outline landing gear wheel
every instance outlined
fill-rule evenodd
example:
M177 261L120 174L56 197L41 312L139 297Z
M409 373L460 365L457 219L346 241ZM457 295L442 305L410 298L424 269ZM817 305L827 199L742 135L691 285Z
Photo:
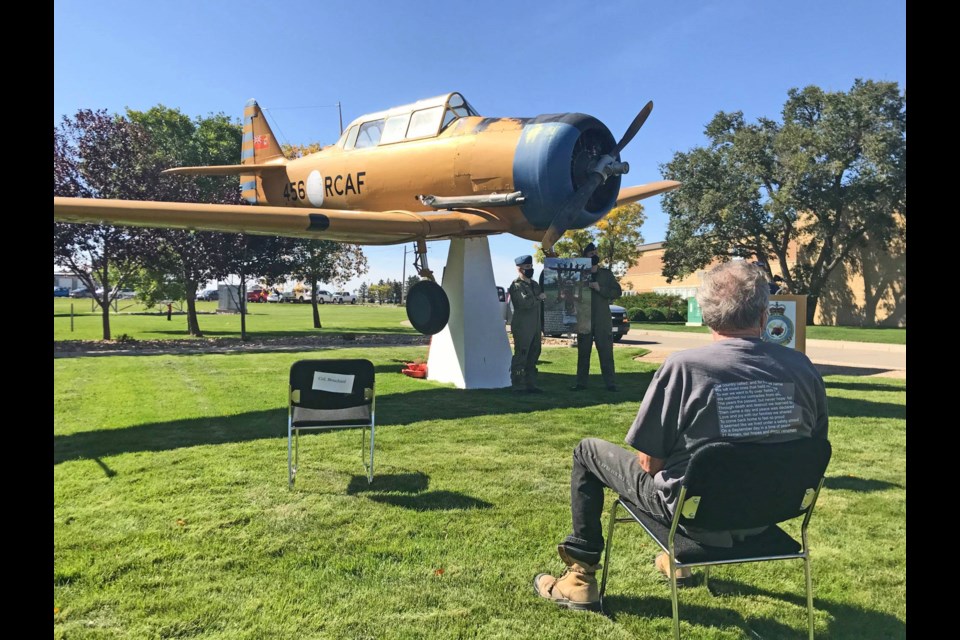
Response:
M448 297L442 287L435 282L428 280L420 280L409 289L407 297L406 308L408 319L416 330L425 335L433 335L441 331L448 323L450 312L450 306Z

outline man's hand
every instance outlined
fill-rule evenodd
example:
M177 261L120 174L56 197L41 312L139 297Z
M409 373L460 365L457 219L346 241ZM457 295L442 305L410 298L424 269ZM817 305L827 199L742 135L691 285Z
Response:
M546 299L546 295L544 293L540 293L538 297L540 300L544 300Z
M648 475L654 475L664 468L665 460L650 456L642 452L638 451L637 456L640 465Z
M600 287L600 285L596 282L591 282L589 285L590 288L596 291L599 291Z

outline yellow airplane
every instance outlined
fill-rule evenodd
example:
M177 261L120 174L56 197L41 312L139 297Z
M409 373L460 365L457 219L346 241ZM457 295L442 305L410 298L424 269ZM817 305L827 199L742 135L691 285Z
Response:
M679 188L678 181L660 181L621 189L621 176L630 170L618 155L640 129L652 109L652 101L641 110L619 142L595 117L578 113L547 114L531 118L491 118L480 116L459 92L454 92L359 117L348 125L336 143L299 159L286 159L256 100L249 100L244 109L241 163L236 165L173 168L164 174L239 175L242 197L252 206L54 197L54 219L64 221L290 236L375 245L418 243L417 269L423 280L409 290L407 312L413 326L425 334L438 333L446 324L450 313L448 299L426 263L426 241L508 233L541 243L546 253L566 230L584 228L598 222L614 207Z

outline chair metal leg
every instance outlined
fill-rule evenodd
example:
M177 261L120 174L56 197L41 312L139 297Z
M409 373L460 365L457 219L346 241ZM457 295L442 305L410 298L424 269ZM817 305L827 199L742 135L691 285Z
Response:
M669 553L669 563L672 607L673 615L673 620L674 636L675 640L680 640L679 614L678 607L678 589L676 575L675 557L672 548Z
M291 426L288 422L288 488L292 489L294 483L295 473L293 459L293 435Z
M374 470L374 449L375 427L371 424L370 429L369 465L368 465L364 456L366 428L361 429L362 433L362 445L361 454L365 468L368 470L368 484L372 483Z
M814 612L813 603L812 584L809 554L804 557L804 566L807 595L808 615L809 640L814 640Z
M608 527L607 536L602 573L602 577L599 594L601 611L603 611L603 600L610 564L610 557L613 540L613 534L616 521L617 510L620 505L619 499L616 499L611 508L611 512Z

